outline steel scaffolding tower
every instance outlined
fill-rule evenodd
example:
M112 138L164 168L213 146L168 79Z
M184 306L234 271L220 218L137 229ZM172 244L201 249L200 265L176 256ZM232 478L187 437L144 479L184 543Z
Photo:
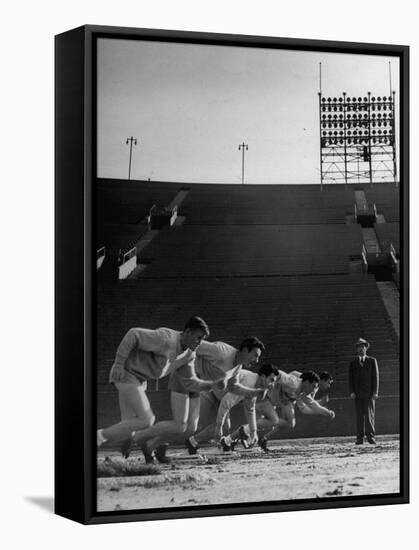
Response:
M338 183L373 183L396 182L397 174L396 157L395 122L395 91L388 96L380 97L371 96L370 92L364 97L348 97L344 91L341 97L325 97L319 91L320 147L320 162L321 184Z

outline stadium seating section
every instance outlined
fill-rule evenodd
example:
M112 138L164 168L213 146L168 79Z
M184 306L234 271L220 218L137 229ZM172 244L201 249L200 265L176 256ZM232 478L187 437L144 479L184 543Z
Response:
M387 223L400 221L400 212L399 189L392 184L378 184L373 186L367 185L364 186L365 195L370 205L375 204L378 212L383 214Z
M375 226L376 234L377 234L381 249L384 251L388 251L392 243L397 253L399 253L400 249L399 223L392 223L378 224Z
M147 264L135 280L101 280L97 288L98 345L97 349L99 421L101 425L118 417L116 393L106 382L117 345L127 330L134 326L153 328L165 326L181 330L186 319L193 314L202 316L210 324L212 340L222 340L237 346L247 335L258 335L268 348L263 360L274 362L283 370L328 370L335 378L332 397L347 399L347 369L354 352L354 341L361 335L372 342L371 353L380 361L381 393L391 400L398 399L400 378L399 343L380 295L374 276L366 274L350 274L349 260L362 254L362 228L355 223L347 223L345 215L353 213L354 189L363 188L369 203L375 203L387 222L374 226L383 251L392 243L399 252L399 215L398 188L389 184L338 186L298 185L256 186L188 184L99 180L97 188L98 247L103 244L116 249L125 243L135 244L147 228L143 221L153 204L168 205L181 189L188 189L188 194L178 208L183 223L162 229L149 245L139 252L138 261ZM167 379L151 384L149 388L155 405L164 417L168 415ZM347 407L337 399L336 406Z
M144 277L227 276L260 275L275 275L348 273L350 255L360 255L362 250L362 233L359 225L339 225L334 226L326 225L282 225L202 226L184 226L173 229L166 229L142 253L151 263L150 267L144 271Z

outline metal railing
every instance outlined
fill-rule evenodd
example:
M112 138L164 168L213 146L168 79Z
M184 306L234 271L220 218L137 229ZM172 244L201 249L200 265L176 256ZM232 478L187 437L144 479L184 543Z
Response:
M363 272L366 273L368 272L367 252L365 245L363 243L362 248L362 250L361 255L363 263Z
M395 248L393 244L391 242L390 245L390 256L391 258L397 274L400 270L400 262L397 258L397 253Z
M124 263L130 260L130 259L136 255L136 248L134 247L130 249L130 250L123 254L123 262L121 263Z
M96 251L96 268L98 271L101 267L104 261L106 253L106 250L104 246L103 246Z
M171 227L174 223L177 217L178 206L176 204L172 208L165 206L160 206L154 203L150 210L147 219L147 223L150 225L153 217L165 219L165 220L169 219L169 224Z

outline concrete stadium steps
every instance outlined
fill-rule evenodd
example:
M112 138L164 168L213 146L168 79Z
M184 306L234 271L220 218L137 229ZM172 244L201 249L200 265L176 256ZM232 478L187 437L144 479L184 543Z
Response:
M368 184L332 185L324 185L322 192L319 185L237 185L227 184L223 185L165 182L132 181L98 178L97 183L97 214L101 222L114 223L137 223L146 215L153 204L157 203L167 205L182 188L189 191L179 214L185 216L187 224L285 224L336 224L345 223L345 215L353 210L355 189L363 189L370 205L375 203L379 212L383 212L387 222L399 221L399 189L393 184L379 184L372 186Z
M344 224L346 212L353 210L353 191L342 186L337 189L333 186L324 187L322 192L319 185L255 185L191 186L191 190L185 202L182 206L181 212L186 218L186 224L203 224L207 225L218 224L246 224L250 225L259 224Z
M376 224L375 229L381 248L385 252L389 252L391 243L395 247L396 253L400 253L400 224L397 222L395 223Z
M396 222L400 220L400 187L396 187L395 184L388 183L384 184L365 185L363 186L366 197L370 206L375 203L377 208L378 213L383 213L387 223L392 222Z
M379 184L372 186L368 184L334 185L326 185L321 192L319 185L223 185L106 179L98 178L96 190L97 204L97 214L101 221L109 223L137 223L146 215L153 204L157 203L167 205L180 190L186 189L190 192L181 206L181 215L187 216L187 223L223 224L240 223L252 224L299 223L345 223L345 213L353 211L355 189L363 189L369 204L375 203L379 211L384 213L387 222L399 221L399 189L393 184Z
M283 430L279 432L278 438L297 438L306 437L355 435L355 419L354 404L350 398L331 398L328 407L335 411L336 417L333 421L329 418L318 416L307 416L300 413L297 408L296 415L296 426L294 430ZM399 408L399 399L397 395L387 395L378 399L376 405L376 427L378 435L400 433ZM116 390L98 393L98 426L103 427L119 422L118 400ZM157 414L157 421L171 419L170 402L170 391L160 391L148 393L152 408ZM246 422L241 404L233 408L231 413L232 425L236 427Z
M103 224L97 237L98 243L102 243L102 246L106 246L107 256L110 252L116 255L118 254L119 250L126 251L135 246L135 245L142 235L147 231L148 227L145 223L139 223L137 224Z
M360 255L362 250L362 232L359 225L320 225L304 226L300 225L248 226L185 226L163 230L157 238L143 251L143 256L152 263L141 275L145 278L203 276L276 275L348 273L350 255Z
M96 214L100 224L107 223L131 224L138 223L148 214L151 207L155 204L166 205L170 203L173 198L184 186L180 183L154 182L145 182L110 179L103 179L99 178L97 181L96 193L97 201L97 210Z
M207 320L211 329L211 340L222 340L237 346L244 337L255 334L265 342L268 350L263 359L279 365L284 370L328 370L339 380L345 379L349 362L353 357L355 340L361 335L371 341L370 354L378 358L384 380L399 379L398 342L373 276L343 276L271 277L223 279L142 279L113 284L105 283L98 291L98 360L100 380L106 380L109 364L124 333L132 326L154 327L167 326L181 330L186 319L193 314L198 314Z

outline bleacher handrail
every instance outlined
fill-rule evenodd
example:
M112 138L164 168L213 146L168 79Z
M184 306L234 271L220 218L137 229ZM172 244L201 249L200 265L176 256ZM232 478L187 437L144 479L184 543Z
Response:
M396 250L393 244L391 242L390 244L390 256L392 260L396 270L396 273L399 273L400 269L400 262L397 256Z
M136 247L134 247L130 249L130 250L123 254L123 259L122 263L124 263L128 261L135 255L136 255Z
M368 273L368 268L367 253L366 248L364 243L362 246L362 252L361 254L363 262L363 269L364 273Z

